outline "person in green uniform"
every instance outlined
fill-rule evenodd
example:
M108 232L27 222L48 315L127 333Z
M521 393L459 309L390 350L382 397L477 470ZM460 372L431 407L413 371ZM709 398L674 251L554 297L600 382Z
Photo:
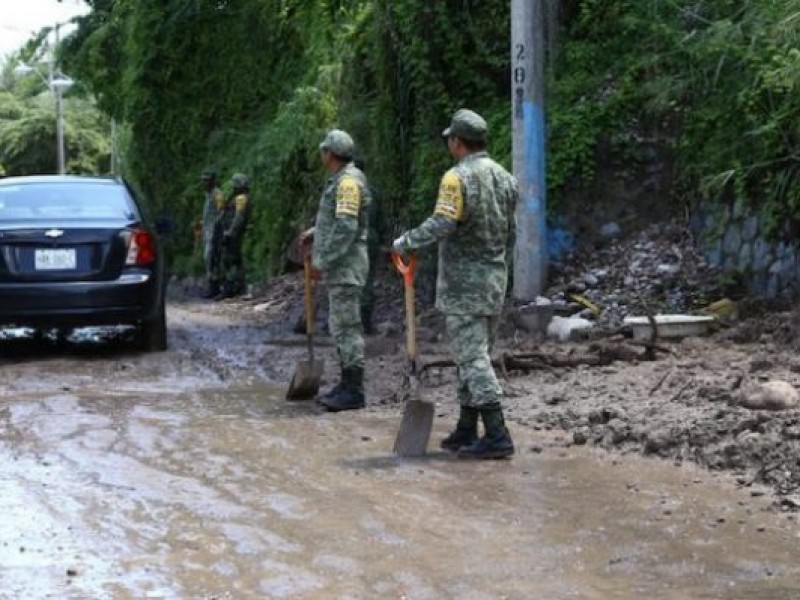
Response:
M252 212L252 203L250 198L248 177L241 173L235 173L231 180L232 191L227 200L220 216L221 244L221 268L223 280L220 292L215 298L219 300L236 296L244 292L245 286L245 272L242 251L245 232Z
M207 289L204 298L214 298L220 291L220 258L222 237L219 224L219 218L225 204L225 198L217 183L217 172L212 168L206 168L201 175L201 184L204 196L204 201L202 217L202 245L207 284Z
M341 370L341 380L329 393L320 398L320 403L330 411L339 411L363 408L365 404L364 389L364 339L360 311L360 301L369 270L367 243L368 230L367 217L371 201L371 194L365 175L353 164L354 142L349 134L341 130L331 130L319 146L323 165L330 175L325 184L319 204L314 227L303 233L302 238L306 242L313 239L312 263L315 270L320 271L328 288L329 310L329 327L336 346Z
M449 127L443 131L450 154L457 162L442 178L434 214L418 227L405 233L393 242L393 251L403 254L438 242L439 254L436 306L445 316L450 349L457 366L460 415L456 428L441 444L442 448L457 452L460 458L494 459L512 456L514 445L505 423L501 404L502 392L490 359L490 352L504 300L515 239L515 209L518 198L517 184L513 176L489 157L486 151L487 125L484 119L473 111L462 109L455 113ZM478 437L478 418L484 422L484 436Z

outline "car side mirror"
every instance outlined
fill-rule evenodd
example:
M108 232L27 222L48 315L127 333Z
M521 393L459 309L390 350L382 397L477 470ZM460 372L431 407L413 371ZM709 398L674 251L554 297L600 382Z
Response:
M169 217L158 217L154 222L154 231L159 235L169 235L175 232L177 228L177 222L173 219Z

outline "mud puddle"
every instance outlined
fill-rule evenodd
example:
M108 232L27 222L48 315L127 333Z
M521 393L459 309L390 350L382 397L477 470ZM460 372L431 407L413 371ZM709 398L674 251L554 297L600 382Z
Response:
M779 515L759 511L749 497L720 485L703 472L644 460L608 461L585 450L548 458L526 450L536 441L531 432L515 431L522 453L512 461L476 464L460 462L438 453L423 461L400 462L388 454L398 419L395 412L377 410L345 415L320 414L312 405L286 405L277 389L248 384L231 390L205 389L171 394L154 390L98 396L96 390L61 393L30 392L4 396L0 410L0 479L0 598L335 598L629 600L644 598L677 600L724 599L792 600L800 597L800 568L796 563L800 528ZM437 439L448 424L438 423Z

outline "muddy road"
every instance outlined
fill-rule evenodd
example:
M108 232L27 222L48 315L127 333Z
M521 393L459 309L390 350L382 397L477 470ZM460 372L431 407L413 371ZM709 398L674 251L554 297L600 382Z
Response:
M321 598L616 600L681 600L722 599L794 600L800 597L800 529L795 518L768 510L769 500L735 488L727 478L687 465L678 468L661 460L617 456L582 447L551 449L553 433L515 424L519 455L509 462L468 464L437 453L422 461L398 461L389 454L398 419L397 406L375 405L359 413L328 415L309 404L286 404L280 382L287 380L301 349L265 346L266 328L215 305L174 303L169 312L171 351L140 356L116 340L87 346L4 342L0 367L0 598ZM436 440L451 426L448 408L442 405L435 433ZM387 372L397 356L378 357Z

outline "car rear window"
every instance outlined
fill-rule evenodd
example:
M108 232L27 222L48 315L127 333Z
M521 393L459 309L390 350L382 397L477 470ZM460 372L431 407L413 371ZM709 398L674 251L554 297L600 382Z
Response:
M131 220L135 219L135 213L130 199L125 188L117 184L95 183L27 183L25 184L0 186L0 221L10 221L19 220L30 221L60 219L65 220L106 219L118 219Z

